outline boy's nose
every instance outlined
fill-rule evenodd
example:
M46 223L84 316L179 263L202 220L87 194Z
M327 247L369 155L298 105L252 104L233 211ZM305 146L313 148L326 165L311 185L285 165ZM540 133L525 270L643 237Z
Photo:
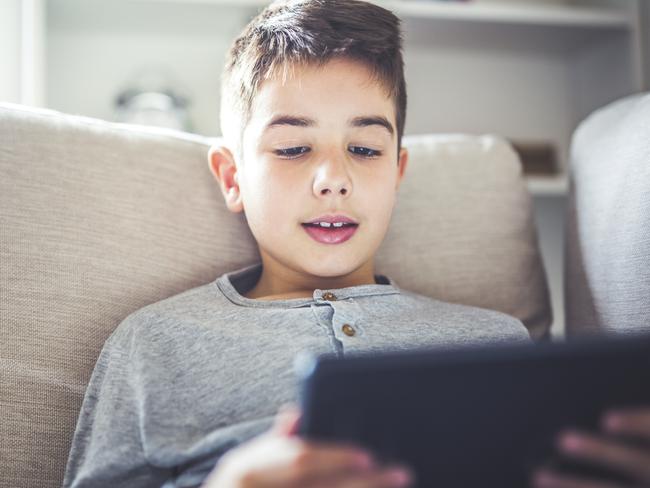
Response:
M351 190L351 182L345 166L345 161L329 160L321 164L317 172L314 183L314 191L317 196L339 195L348 196Z
M338 195L345 196L349 195L351 186L348 179L337 179L335 180L330 178L328 179L323 179L320 181L316 181L315 186L315 194L318 196L329 196Z
M322 188L319 193L319 194L324 195L335 192L337 190L333 190L329 188ZM341 195L346 195L348 191L346 187L342 186L338 191Z

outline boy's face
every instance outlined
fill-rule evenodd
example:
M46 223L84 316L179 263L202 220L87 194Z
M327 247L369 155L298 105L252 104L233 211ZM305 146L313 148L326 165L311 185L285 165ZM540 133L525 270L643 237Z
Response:
M283 85L281 78L265 80L260 86L253 106L251 119L243 134L242 161L235 163L231 152L224 148L212 148L210 156L211 168L220 183L229 209L234 212L245 210L246 218L259 247L264 267L286 275L303 276L307 279L348 276L356 272L372 270L372 260L387 231L398 188L407 163L407 152L403 148L397 155L397 132L393 100L387 96L383 86L372 80L370 71L362 64L343 59L336 59L319 68L315 66L296 67ZM320 242L304 224L327 215L343 215L359 224L348 239L338 243ZM334 241L346 230L317 230L328 241Z

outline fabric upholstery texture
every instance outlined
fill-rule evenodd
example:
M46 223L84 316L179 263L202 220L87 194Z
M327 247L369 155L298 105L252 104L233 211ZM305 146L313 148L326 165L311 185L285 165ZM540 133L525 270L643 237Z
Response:
M565 320L567 336L606 332L633 333L646 331L650 324L650 93L640 93L623 98L597 110L584 120L575 131L571 145L570 187L567 215L565 278Z
M221 274L258 261L259 255L243 214L230 214L207 165L207 150L217 140L168 130L126 125L9 104L0 104L0 440L0 487L60 487L70 442L84 390L103 342L126 315L146 305L216 279ZM548 290L532 218L531 203L518 159L508 144L497 136L429 135L405 137L411 156L390 229L378 253L376 270L393 278L399 286L443 300L496 309L520 318L535 339L547 335L552 320Z

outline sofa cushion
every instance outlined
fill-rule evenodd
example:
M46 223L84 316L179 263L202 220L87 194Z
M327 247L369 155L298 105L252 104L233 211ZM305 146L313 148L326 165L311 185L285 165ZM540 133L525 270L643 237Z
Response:
M0 399L0 470L3 483L14 488L60 486L70 443L84 390L103 342L126 315L146 305L216 279L221 274L256 262L260 257L243 215L230 213L208 168L207 150L217 140L168 130L119 124L8 104L0 104L0 357L3 377ZM532 220L531 203L516 155L502 139L488 136L440 135L407 137L404 143L413 153L398 199L391 228L377 256L377 271L393 277L399 286L439 299L496 309L520 317L535 338L547 334L551 320L548 292Z
M510 145L503 139L494 135L432 134L404 137L404 144L410 152L410 161L400 188L390 227L377 255L377 267L403 287L441 300L499 310L519 318L525 324L533 338L540 339L549 334L552 319L546 277L539 250L537 233L532 216L532 202L523 177L520 161Z

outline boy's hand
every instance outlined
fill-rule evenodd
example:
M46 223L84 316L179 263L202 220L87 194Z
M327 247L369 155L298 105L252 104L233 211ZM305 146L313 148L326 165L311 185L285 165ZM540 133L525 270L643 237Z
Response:
M407 486L410 481L406 469L386 468L374 465L370 455L359 448L338 444L328 444L309 442L295 436L300 413L296 408L284 406L279 412L272 428L263 434L227 452L207 479L204 488L244 488L257 487L308 488L315 487L375 488Z
M592 435L564 432L560 438L560 449L565 455L590 461L614 469L631 478L638 481L638 486L650 486L650 408L607 413L603 418L603 429L607 432L613 434L623 434L635 437L649 442L647 448L632 447L621 443ZM535 488L619 488L619 485L596 480L579 479L574 477L561 476L546 470L537 473L534 483Z

